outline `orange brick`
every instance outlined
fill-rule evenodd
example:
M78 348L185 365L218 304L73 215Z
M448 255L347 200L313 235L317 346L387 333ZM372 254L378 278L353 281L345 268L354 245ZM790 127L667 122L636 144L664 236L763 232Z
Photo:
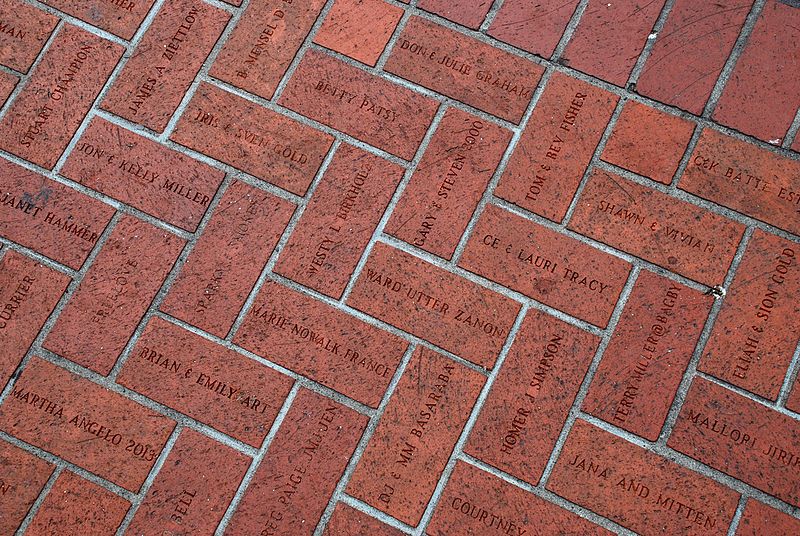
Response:
M336 0L320 28L315 35L313 42L374 67L403 14L404 10L381 0Z
M4 441L0 441L0 488L3 498L0 504L0 531L4 534L14 534L54 470L54 465Z
M20 72L27 72L44 46L59 20L57 17L18 0L5 0L0 6L0 20L3 24L3 30L0 34L0 64Z

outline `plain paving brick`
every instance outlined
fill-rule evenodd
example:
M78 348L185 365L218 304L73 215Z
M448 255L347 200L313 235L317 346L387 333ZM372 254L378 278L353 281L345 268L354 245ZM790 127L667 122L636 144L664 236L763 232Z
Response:
M456 23L472 29L477 29L484 20L493 3L491 0L421 0L417 3L417 7L429 12L434 13Z
M125 39L131 39L155 2L154 0L43 0L44 3L54 7L90 24L99 27Z
M489 35L514 46L546 58L551 57L569 22L579 4L579 0L507 0L502 5L489 30Z
M767 534L773 534L776 536L790 536L800 533L800 520L768 506L752 498L748 500L736 531L736 536L759 536Z
M339 502L337 505L323 532L323 536L403 536L405 533L393 527L391 527L360 511L344 503Z
M0 504L0 531L6 534L13 534L22 522L55 468L52 464L41 459L24 450L2 440L0 447L0 487L3 498Z

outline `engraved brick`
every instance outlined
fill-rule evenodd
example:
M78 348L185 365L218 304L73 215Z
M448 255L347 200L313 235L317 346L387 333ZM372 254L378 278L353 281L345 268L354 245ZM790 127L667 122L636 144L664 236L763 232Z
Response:
M462 461L458 461L439 501L425 534L434 535L466 536L492 533L514 535L558 536L567 534L594 535L611 535L612 533L552 503L525 491L505 481Z
M407 160L412 159L430 124L438 106L438 102L430 98L349 65L324 53L314 50L308 50L279 99L281 104L301 114Z
M348 484L348 493L412 526L418 524L481 389L485 381L483 376L421 345L415 352L393 394Z
M404 11L400 8L380 0L337 0L327 15L323 24L314 36L314 42L371 66L375 65L392 35Z
M638 278L596 372L582 407L583 411L652 441L658 438L680 382L691 358L713 301L712 297L661 276L643 270Z
M348 304L399 328L407 331L485 368L492 368L521 307L517 302L402 251L377 242L350 295Z
M226 11L195 0L168 0L162 7L100 105L103 109L159 132L163 131L229 20L230 16Z
M20 439L47 451L133 492L138 492L175 426L175 422L122 396L39 358L35 357L28 363L0 408L0 429Z
M224 177L224 172L172 150L99 117L94 117L59 172L64 176L141 210L155 217L188 231L195 231Z
M127 530L128 534L168 534L176 536L189 535L212 535L225 512L251 462L250 458L191 429L184 429L169 454Z
M350 506L345 503L339 502L336 507L323 532L322 536L405 536L405 533L393 527L389 526L366 514Z
M754 499L749 498L744 511L737 527L736 536L763 536L769 534L775 536L792 536L800 534L800 520L764 504Z
M800 505L800 477L795 469L800 463L800 424L794 419L705 379L697 377L689 390L668 442L670 447L795 506Z
M74 134L117 63L124 49L118 45L66 23L60 30L52 42L47 52L0 123L0 148L48 169L53 168Z
M152 6L156 0L42 0L43 2L80 19L92 25L99 27L125 39L130 40L136 32Z
M507 120L518 123L526 109L544 69L539 65L419 17L412 17L408 22L391 53L384 70Z
M670 184L688 145L694 129L694 124L682 118L668 114L634 101L626 102L602 153L602 159L623 168L664 184Z
M59 18L18 0L5 0L0 6L0 20L4 26L0 34L0 64L20 72L27 72L44 46L56 25Z
M304 195L333 142L332 136L321 132L268 109L204 82L198 88L172 134L171 139L298 195Z
M334 298L340 298L388 204L404 172L404 168L352 146L341 145L308 203L304 212L283 250L275 268L276 272Z
M300 389L250 484L228 527L228 532L235 534L258 534L259 532L303 536L312 534L367 424L367 417L329 399L306 389Z
M749 215L795 234L800 234L800 162L780 156L752 144L729 137L710 129L704 129L701 135L679 184L680 188L712 201Z
M514 343L493 384L465 448L465 452L519 479L536 484L540 479L599 343L599 338L537 310L530 310L516 336Z
M474 29L478 29L492 5L492 1L486 0L420 0L416 6L429 12L434 13L459 24Z
M4 159L0 159L0 174L3 178L3 185L0 189L0 235L32 249L73 269L80 269L113 215L115 210L108 205Z
M317 18L324 4L324 0L310 0L303 2L280 0L251 0L245 9L234 30L218 55L210 71L212 76L266 99L271 99L277 87Z
M313 379L371 407L377 407L384 394L407 347L406 341L313 298L287 288L269 279L261 289L234 340L237 344L287 368Z
M293 383L287 376L155 316L148 324L118 376L118 383L225 433L256 448L260 447L283 403Z
M584 190L569 225L570 229L642 258L670 270L710 286L721 284L731 263L744 230L744 226L707 210L600 170L595 170Z
M96 372L108 375L181 251L185 241L131 216L124 216L118 223L46 339L44 347Z
M14 534L54 470L54 465L4 441L0 441L0 492L2 496L0 503L0 531L4 534Z
M630 263L589 246L493 205L487 205L473 232L459 263L464 268L565 312L601 327L606 326L631 269Z
M2 107L11 95L19 81L18 77L12 74L2 71L4 72L0 72L0 107Z
M637 82L636 89L641 94L699 115L702 111L739 34L754 0L726 0L698 3L692 0L677 0L671 10L664 26L660 32Z
M449 108L439 125L411 179L407 185L386 226L385 232L432 253L447 259L451 258L511 138L511 132L456 108Z
M489 29L489 35L526 51L548 58L552 55L579 3L579 0L507 0L501 6Z
M576 420L548 481L547 488L563 497L610 519L644 536L657 536L665 534L705 535L725 535L735 512L739 498L738 493L712 480L581 420Z
M554 73L537 103L502 176L495 191L495 195L517 205L559 223L564 217L619 98L602 89L566 75Z
M285 228L295 208L294 204L239 181L230 185L161 305L161 309L173 316L222 338L227 335Z

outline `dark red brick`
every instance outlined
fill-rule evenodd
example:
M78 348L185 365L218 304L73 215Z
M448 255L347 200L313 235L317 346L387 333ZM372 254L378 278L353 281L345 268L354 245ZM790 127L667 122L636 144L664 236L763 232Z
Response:
M141 210L155 217L191 232L195 231L224 177L224 172L181 154L96 116L83 134L61 170L61 174L73 180Z
M793 233L800 234L800 162L782 157L754 145L729 137L710 129L705 129L701 135L679 185L684 190L766 222Z
M3 25L3 30L0 34L0 64L20 72L27 72L44 46L59 20L57 17L18 0L6 0L0 7L0 19Z
M521 307L519 303L402 251L377 242L348 300L349 305L426 340L485 368L492 368Z
M274 271L331 297L340 298L405 171L403 167L349 145L341 145L337 151L322 180L315 190L289 240L283 249Z
M407 160L412 160L432 120L439 103L430 98L349 65L324 53L314 50L308 50L280 98L281 104L301 114Z
M108 375L176 260L185 242L179 238L131 216L124 216L117 225L44 342L46 348L96 372Z
M800 377L797 377L795 381L794 386L786 402L786 407L791 410L797 413L800 413Z
M113 215L114 208L4 159L0 158L0 173L4 183L0 190L0 235L32 249L73 269L80 269Z
M165 445L175 425L174 421L124 397L35 356L28 363L0 408L0 429L22 440L47 451L133 492L138 491Z
M260 447L292 386L292 380L274 370L159 318L152 318L118 376L118 383L225 433L256 448Z
M404 532L383 523L374 518L355 509L345 503L339 502L336 507L323 532L323 536L405 536Z
M712 297L661 276L643 270L638 278L594 377L582 407L583 411L652 441L658 438L680 382L691 358L713 301Z
M595 170L584 190L569 225L570 229L637 256L670 270L710 286L722 284L743 234L744 226L707 210L600 170Z
M407 347L407 342L396 336L372 326L348 314L313 298L287 288L274 281L266 280L234 340L236 344L372 407L377 407L384 394Z
M522 480L537 484L540 479L599 343L597 337L536 310L530 310L525 319L484 403L465 449L468 454Z
M611 535L612 533L552 503L525 491L494 476L462 461L458 461L440 499L425 533L431 536L466 536L492 533L514 535L559 536L568 534L593 535Z
M201 83L172 134L171 139L298 195L304 195L332 144L333 137L207 83Z
M800 505L800 478L794 469L800 462L800 424L794 419L700 377L694 379L668 441L670 447L749 484L794 506Z
M118 45L71 25L67 24L60 29L43 58L0 123L0 148L48 169L53 168L74 134L117 63L124 49Z
M631 269L630 263L589 246L493 205L487 205L473 232L459 263L464 268L551 306L601 327L606 326Z
M420 0L417 4L418 7L429 12L434 13L454 22L472 29L476 29L480 27L493 3L491 0Z
M574 424L546 487L565 498L612 520L644 536L657 536L667 534L700 535L725 535L738 505L739 494L708 478L685 468L669 460L581 420L577 420Z
M0 503L0 531L4 534L14 534L51 475L54 469L53 465L5 441L0 441L0 488L2 495Z
M80 19L92 25L99 27L125 39L130 40L136 32L152 6L156 0L115 0L111 1L103 0L42 0L43 2Z
M301 389L293 402L228 527L228 532L235 534L287 534L302 536L312 534L367 424L367 417L312 391Z
M243 0L220 0L226 3L237 7L241 5L242 1Z
M2 107L8 99L19 81L18 77L12 74L2 71L4 72L0 72L0 107Z
M447 259L451 258L511 138L511 132L456 108L449 108L442 119L410 181L407 185L385 228L386 232L418 247Z
M800 520L764 504L754 499L749 498L736 531L736 536L762 536L766 535L779 536L794 536L800 533Z
M250 458L234 450L190 429L184 429L170 452L126 532L130 534L167 534L175 536L204 535L213 535L216 527L224 514L251 462Z
M485 380L483 376L421 345L415 352L393 394L348 484L348 493L412 526L418 524L466 422Z
M222 338L227 335L283 232L295 208L293 204L266 192L237 181L229 186L204 231L170 289L161 306L162 310L175 317Z
M405 27L385 65L385 70L438 92L512 122L519 123L531 99L536 86L544 71L539 65L419 17L412 17Z
M560 73L554 73L539 100L496 188L494 195L559 223L564 217L616 105L618 97L598 87Z
M635 101L626 102L602 153L602 159L623 168L664 184L670 184L688 145L694 129L694 123L676 116L670 115Z
M689 111L697 115L701 113L738 36L754 0L724 0L698 3L692 0L677 0L671 9L665 24L658 36L636 85L637 91L654 99Z
M303 2L288 2L284 0L251 0L245 9L234 30L218 55L210 71L212 76L266 99L271 99L276 89L325 4L325 0L310 0Z
M507 0L501 6L489 29L489 35L526 51L548 58L552 55L579 3L579 0Z

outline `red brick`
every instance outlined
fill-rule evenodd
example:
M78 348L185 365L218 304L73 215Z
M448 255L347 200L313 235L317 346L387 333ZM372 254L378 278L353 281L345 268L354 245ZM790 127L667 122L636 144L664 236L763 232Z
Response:
M746 47L738 60L713 113L714 120L766 141L776 139L782 141L800 105L800 82L797 77L790 74L800 72L800 12L795 5L787 5L773 0L766 3L750 36Z
M559 223L564 217L616 105L618 97L602 89L566 75L554 73L538 102L498 184L494 195Z
M740 494L712 480L578 419L574 424L546 487L565 498L612 520L644 536L658 536L666 534L699 535L725 535L737 507Z
M195 231L224 177L224 172L174 151L96 116L84 132L60 172L64 176L141 210L153 216L190 232Z
M233 517L227 531L233 534L286 534L301 536L312 534L367 424L367 417L312 391L301 389L292 404Z
M795 151L800 153L800 136L797 136L796 134L795 140L791 148Z
M54 536L60 534L114 534L121 523L130 506L128 501L98 485L86 480L67 470L63 471L54 484L25 532L26 535L36 536L43 535Z
M724 0L698 3L693 0L677 0L671 10L664 26L658 36L636 85L637 91L654 99L689 111L697 115L701 114L722 69L733 47L754 0Z
M688 145L694 129L694 123L676 116L670 115L635 101L626 102L602 153L602 159L623 168L664 184L670 184Z
M414 256L379 242L374 248L348 300L349 305L426 340L485 368L492 368L521 307L517 302L443 269L430 264Z
M744 231L743 225L691 204L600 170L595 170L584 190L569 225L570 229L637 256L670 270L710 286L722 284Z
M782 157L754 145L724 135L714 130L704 129L701 135L678 187L696 195L741 212L796 234L800 234L800 162Z
M415 352L393 394L348 484L348 493L412 526L418 524L466 422L485 380L483 376L421 345Z
M170 289L161 306L162 310L175 317L222 338L227 335L283 232L295 208L293 204L266 192L237 181L229 186L200 238Z
M775 536L794 536L800 533L800 520L753 499L749 498L736 532L736 536L763 536L768 534Z
M773 401L777 399L800 336L800 268L798 264L800 245L759 230L755 230L719 313L697 369Z
M419 17L412 17L405 27L386 63L385 70L428 88L512 122L519 123L531 99L535 88L544 71L539 65Z
M174 421L124 397L39 358L34 357L28 363L0 408L0 429L22 440L47 451L133 492L138 491L165 445L175 425Z
M786 407L791 410L797 413L800 413L800 376L795 381L794 386L786 402Z
M531 310L526 317L484 403L465 449L467 453L521 480L536 484L540 479L599 343L597 337L536 310Z
M645 3L638 0L590 0L581 18L578 26L562 56L562 60L571 67L610 82L618 86L625 86L633 68L646 43L655 23L665 4L665 0L657 0Z
M162 284L184 245L184 241L136 218L124 215L115 228L46 339L44 345L49 350L103 375L109 373Z
M8 99L19 81L18 77L12 74L5 72L0 72L0 107L2 107Z
M43 2L80 19L92 25L99 27L127 40L131 39L148 13L155 0L115 0L111 2L104 0L42 0Z
M606 326L631 269L630 263L589 246L493 205L487 205L468 243L459 263L464 268L551 306L601 327Z
M333 137L207 83L201 83L173 133L171 139L298 195L304 195L332 144Z
M579 3L579 0L507 0L501 6L489 29L489 35L526 51L548 58L552 55Z
M0 504L0 531L4 534L14 534L54 470L54 465L6 442L2 441L0 445L0 488L3 498Z
M314 50L308 50L280 98L280 104L324 124L407 160L412 160L432 120L439 103L430 98L349 65L324 53Z
M59 20L57 17L18 0L5 0L0 7L0 20L4 24L4 29L0 34L0 64L20 72L27 72L44 46Z
M0 123L0 148L48 169L54 166L75 133L114 68L124 49L120 46L67 23L57 34L47 52Z
M226 3L237 7L241 5L242 1L243 0L220 0Z
M405 10L380 0L336 0L320 28L315 35L314 42L371 66L375 65L387 44Z
M163 131L224 29L230 17L227 12L204 3L191 0L168 0L160 10L103 100L101 108L158 132Z
M800 424L794 419L702 378L697 377L694 381L680 412L668 442L670 447L795 506L800 505L800 479L794 469L800 462L798 447L800 443Z
M594 535L611 535L612 533L552 503L525 491L494 476L462 461L457 461L451 476L426 531L427 535L436 536L443 535L464 536L494 533L514 535L558 536L567 534Z
M236 344L372 407L377 407L384 394L407 347L406 341L313 298L287 288L269 279L261 289L234 340Z
M0 384L0 388L5 386L9 378L13 374L66 289L70 278L14 251L7 251L0 262L0 326Z
M325 0L309 0L305 2L288 2L284 0L252 0L245 9L234 30L218 55L210 71L212 76L266 99L271 99L277 87L317 18L324 4Z
M472 29L478 29L484 20L493 2L490 0L420 0L416 6L420 8Z
M0 158L0 171L4 184L0 190L0 235L32 249L73 269L80 269L113 215L115 209L103 203L9 161Z
M407 242L446 259L451 258L511 138L511 132L456 108L449 108L436 130L422 159L406 187L385 228L386 232Z
M691 358L713 301L712 297L663 277L643 270L638 278L592 382L582 407L583 411L652 441L658 438L680 382Z
M344 503L339 502L336 507L323 532L323 536L405 536L405 533L397 529L387 525L370 516L359 511Z
M250 464L250 458L234 450L190 429L184 429L169 454L127 530L129 534L212 535L223 516Z

